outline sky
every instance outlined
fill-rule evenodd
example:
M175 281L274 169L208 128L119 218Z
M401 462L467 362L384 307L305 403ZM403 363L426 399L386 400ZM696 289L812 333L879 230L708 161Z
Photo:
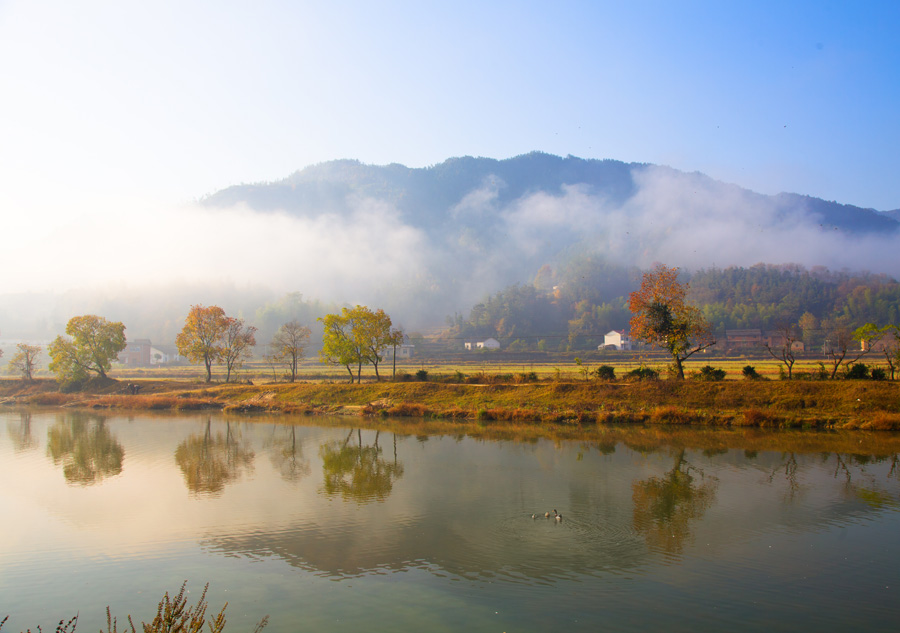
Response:
M900 209L900 178L895 177L900 134L900 48L897 44L898 2L453 2L85 2L0 0L0 211L6 236L19 236L0 253L0 269L17 273L0 277L0 293L11 290L89 275L88 268L72 266L79 258L115 257L149 224L155 241L178 232L184 206L229 185L278 180L308 165L339 158L423 168L462 155L506 158L532 151L672 166L768 194L789 191L880 210ZM123 275L140 264L123 259Z

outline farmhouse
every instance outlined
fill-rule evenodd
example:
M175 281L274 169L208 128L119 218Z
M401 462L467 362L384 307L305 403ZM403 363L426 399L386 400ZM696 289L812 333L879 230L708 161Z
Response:
M728 349L759 347L763 345L763 335L761 329L752 329L730 330L725 330L725 344Z
M467 350L479 349L483 349L494 350L500 349L500 342L493 338L489 338L486 340L474 343L470 342L466 342L464 345Z
M604 342L601 348L613 348L620 351L633 349L630 337L626 332L613 330L604 335Z
M151 363L151 341L148 339L137 339L126 343L125 349L120 352L117 359L119 363L130 366L149 366Z

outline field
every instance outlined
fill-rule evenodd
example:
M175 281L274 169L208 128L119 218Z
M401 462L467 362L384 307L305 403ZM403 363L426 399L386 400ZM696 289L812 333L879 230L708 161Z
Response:
M662 377L666 377L667 359L659 354L599 356L588 353L580 356L576 354L558 355L551 359L525 355L521 359L511 355L478 354L478 359L471 360L458 356L447 359L426 358L397 362L396 373L412 375L421 370L426 371L430 380L459 382L462 376L473 379L534 373L538 379L571 380L585 380L585 369L589 373L601 365L613 366L617 378L638 367L648 367L658 371ZM784 366L770 357L704 357L699 360L690 360L685 363L686 376L699 371L702 366L708 365L726 371L726 380L743 380L742 369L748 365L752 366L761 377L777 380L780 376L779 368ZM195 381L204 380L205 374L201 365L171 365L162 367L139 368L114 367L113 376L122 379L169 379ZM349 376L344 366L324 365L316 359L305 359L301 364L298 379L302 381L349 381ZM286 380L282 370L260 361L247 362L231 381L282 382ZM805 358L797 361L792 371L802 373L817 372L820 363L827 363L825 358ZM386 362L379 365L379 373L382 379L391 379L393 366ZM371 365L362 368L362 382L375 380L375 372ZM224 369L213 368L213 382L224 382ZM876 364L879 359L875 356L862 358L861 362ZM576 359L581 359L581 365L577 364Z

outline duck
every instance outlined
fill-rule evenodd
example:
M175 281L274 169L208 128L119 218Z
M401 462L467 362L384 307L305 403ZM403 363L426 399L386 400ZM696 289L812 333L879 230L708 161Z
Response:
M561 522L562 520L562 515L558 513L555 515L555 519L557 522Z

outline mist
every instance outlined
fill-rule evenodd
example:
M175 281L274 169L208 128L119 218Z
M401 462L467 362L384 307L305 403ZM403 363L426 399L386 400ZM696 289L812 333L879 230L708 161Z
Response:
M852 233L823 225L817 215L787 205L779 196L765 196L697 174L687 174L663 167L643 166L632 169L633 194L616 200L585 184L564 185L555 191L532 191L511 199L502 195L507 185L496 175L460 195L436 220L404 213L393 201L354 193L333 208L256 210L245 203L223 208L194 203L164 207L140 202L53 217L45 233L8 244L0 254L0 265L7 272L0 301L0 334L49 338L62 331L68 318L92 312L126 323L128 337L172 342L192 304L216 304L251 323L260 309L291 292L330 306L362 304L383 308L408 329L439 326L450 313L464 313L487 295L514 283L529 283L543 264L561 265L574 253L595 253L616 264L647 268L658 262L690 269L788 263L900 275L900 234Z

